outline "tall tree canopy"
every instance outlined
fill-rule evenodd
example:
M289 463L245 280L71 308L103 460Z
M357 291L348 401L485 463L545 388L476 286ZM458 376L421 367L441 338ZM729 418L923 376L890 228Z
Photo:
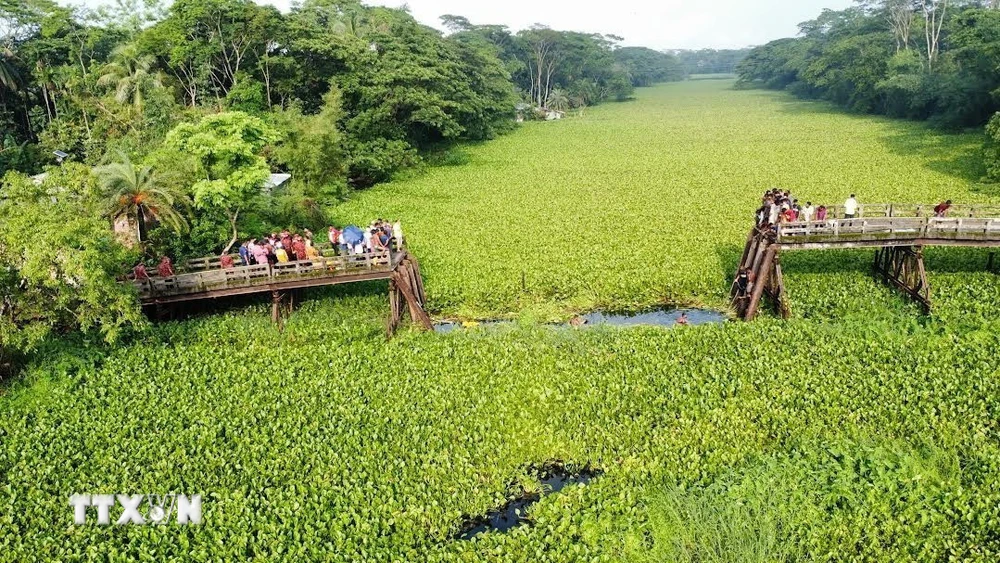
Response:
M752 50L737 68L740 82L745 85L758 84L771 88L786 88L798 95L826 99L853 110L918 119L929 119L943 126L954 127L981 125L1000 108L1000 99L994 94L1000 86L1000 12L994 2L943 0L862 0L854 7L839 11L826 10L813 20L800 24L800 35L795 38L777 40Z

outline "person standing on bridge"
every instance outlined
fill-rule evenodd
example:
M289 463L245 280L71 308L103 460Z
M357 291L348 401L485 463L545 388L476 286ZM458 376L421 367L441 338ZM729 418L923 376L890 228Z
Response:
M934 213L936 218L942 218L946 217L947 211L951 208L952 204L951 199L946 201L938 204L934 209Z
M826 221L828 213L827 209L825 205L820 205L816 211L816 221Z
M250 266L250 252L248 248L248 242L244 241L240 246L238 251L240 258L242 266Z
M249 248L257 265L264 265L268 264L267 251L263 244L258 244L256 239L251 239Z
M795 222L797 217L795 211L791 208L786 205L781 215L781 223L788 223Z
M234 261L231 255L227 253L220 255L220 267L223 269L229 269L234 268Z
M297 260L304 260L307 258L306 253L306 245L304 240L300 235L296 235L293 237L292 248L293 252Z
M777 201L775 200L770 202L768 217L768 225L776 225L778 221L781 211L780 207Z
M855 197L855 194L851 194L849 198L845 201L844 206L844 219L853 219L856 217L858 210L858 203Z
M396 245L396 250L402 250L404 241L403 236L403 232L400 219L397 218L392 224L391 231L392 229L392 235Z
M135 281L141 281L148 280L149 276L146 267L144 263L140 261L133 269L133 274Z
M802 214L801 219L804 221L809 222L813 221L815 214L815 209L810 201L806 201L806 205L802 210Z
M166 256L162 256L160 262L157 267L158 274L162 277L171 277L175 275L170 258Z

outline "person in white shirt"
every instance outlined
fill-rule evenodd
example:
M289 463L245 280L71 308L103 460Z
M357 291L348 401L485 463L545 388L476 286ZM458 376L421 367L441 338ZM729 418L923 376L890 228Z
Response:
M372 242L371 244L372 237L370 228L368 229L364 229L363 234L363 245L364 251L371 251L372 247Z
M802 219L807 222L813 221L815 210L811 203L812 202L807 201L806 206L802 210L802 215L803 215Z
M395 240L397 250L401 250L403 247L403 233L401 225L401 221L398 219L393 222L392 227L392 235Z
M849 198L845 201L844 206L845 219L852 219L856 217L858 208L858 203L855 198L855 194L851 194Z

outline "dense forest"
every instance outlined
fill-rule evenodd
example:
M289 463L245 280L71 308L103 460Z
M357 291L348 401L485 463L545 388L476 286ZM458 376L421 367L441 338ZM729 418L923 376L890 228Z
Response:
M687 75L710 74L734 74L738 64L751 52L750 48L742 49L709 49L687 50L676 50L669 52L676 56L683 72Z
M238 239L285 227L318 228L327 223L326 211L351 190L367 188L425 160L451 162L449 147L457 142L490 139L513 128L517 119L535 119L557 111L629 98L635 87L684 78L677 57L645 48L620 46L621 37L556 30L540 25L516 32L499 25L477 25L460 16L441 17L447 34L417 22L406 10L366 6L356 0L304 0L286 13L248 0L176 0L166 7L157 0L126 0L95 10L57 5L50 0L0 0L0 291L0 365L4 350L29 349L55 328L83 326L110 338L139 321L135 300L114 282L138 260L167 255L177 259L222 252ZM272 173L290 173L291 180L276 188L268 183ZM126 241L112 235L111 222L125 223ZM33 245L22 244L29 230Z
M754 49L737 67L740 83L787 90L803 97L824 99L854 111L930 121L944 127L956 128L983 125L1000 107L1000 1L921 0L861 0L853 7L839 11L826 10L815 19L801 24L799 37L776 40Z

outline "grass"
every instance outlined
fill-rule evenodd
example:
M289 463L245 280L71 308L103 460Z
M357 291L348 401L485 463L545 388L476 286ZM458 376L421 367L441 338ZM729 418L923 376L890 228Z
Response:
M923 320L909 303L871 281L865 252L802 253L783 262L797 318L677 329L552 329L532 322L592 307L625 307L667 301L720 305L758 194L767 185L786 185L807 199L838 202L850 191L869 201L984 200L970 180L976 135L942 137L920 125L849 116L773 93L729 90L725 82L701 81L642 90L638 102L590 109L583 118L532 124L503 139L466 148L460 161L414 178L366 191L336 211L342 221L402 216L437 313L470 317L511 315L522 322L443 335L404 331L393 341L384 340L385 284L311 291L281 333L268 322L266 304L164 325L113 351L65 342L37 360L24 382L0 400L0 561L328 561L541 562L677 560L994 561L1000 557L1000 431L999 280L981 271L979 252L942 250L928 253L938 316ZM73 493L203 493L202 527L74 527L67 497ZM599 479L544 497L528 511L532 524L464 543L452 539L464 520L503 505L512 483L530 481L526 468L555 461L605 470Z

